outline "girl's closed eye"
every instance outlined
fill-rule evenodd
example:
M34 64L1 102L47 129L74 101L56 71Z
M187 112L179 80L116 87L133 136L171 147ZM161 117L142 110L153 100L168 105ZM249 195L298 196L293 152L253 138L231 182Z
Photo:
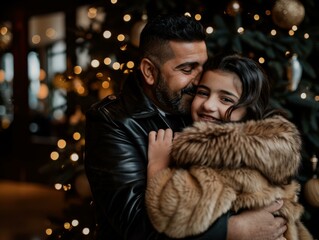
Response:
M232 105L236 103L237 101L231 98L232 97L227 97L223 96L220 98L222 103L229 105Z

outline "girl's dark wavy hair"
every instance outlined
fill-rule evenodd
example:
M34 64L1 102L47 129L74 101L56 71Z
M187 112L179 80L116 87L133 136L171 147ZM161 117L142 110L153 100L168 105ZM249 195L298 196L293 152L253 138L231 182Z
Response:
M241 55L237 53L233 53L231 54L223 54L209 58L205 64L203 72L211 70L220 70L226 72L235 73L239 78L242 84L242 93L239 101L228 109L225 116L225 121L229 121L232 112L236 109L243 107L247 107L247 114L243 120L255 119L256 120L265 118L277 114L285 116L285 114L282 110L271 108L269 101L270 99L270 86L267 74L260 64L252 59Z

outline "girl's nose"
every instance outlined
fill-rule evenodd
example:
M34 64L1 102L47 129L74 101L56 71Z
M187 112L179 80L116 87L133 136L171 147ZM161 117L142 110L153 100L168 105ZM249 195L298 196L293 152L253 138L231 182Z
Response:
M208 111L212 112L217 111L218 107L216 100L215 100L212 98L208 98L203 104L204 109L207 111Z

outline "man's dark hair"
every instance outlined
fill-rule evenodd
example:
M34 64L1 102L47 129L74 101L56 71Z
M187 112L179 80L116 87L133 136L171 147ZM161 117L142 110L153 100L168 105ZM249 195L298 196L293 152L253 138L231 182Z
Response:
M139 46L140 54L141 58L145 57L154 58L161 60L165 59L165 54L168 42L171 41L189 42L198 41L206 41L206 34L202 24L193 18L189 16L183 15L159 15L148 22L142 31L140 37L140 42Z

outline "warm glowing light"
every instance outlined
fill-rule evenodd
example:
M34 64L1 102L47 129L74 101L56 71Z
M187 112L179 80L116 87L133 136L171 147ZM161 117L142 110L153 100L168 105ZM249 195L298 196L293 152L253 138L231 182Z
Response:
M307 33L305 33L304 36L305 39L309 39L310 35Z
M56 151L52 151L54 152L51 152L50 156L51 160L55 161L56 160L59 158L59 153Z
M51 234L52 236L53 230L51 228L47 228L45 231L46 235L50 236Z
M65 222L64 225L65 230L66 229L70 229L71 225L69 222Z
M102 84L102 88L106 89L109 88L110 84L109 81L103 81Z
M148 18L147 14L144 13L141 18L141 19L146 21Z
M110 1L112 4L116 4L117 2L117 0L112 0Z
M103 78L103 76L104 76L102 72L98 72L97 74L96 72L96 77L99 78Z
M200 14L197 14L194 16L195 20L200 21L202 17Z
M117 36L117 40L120 41L120 42L125 40L125 38L124 34L120 34Z
M127 44L124 45L119 48L123 51L126 51L127 49Z
M191 17L191 14L189 12L185 12L184 15L188 17Z
M4 82L5 78L5 71L1 69L0 72L0 83Z
M93 7L92 7L88 9L88 14L87 14L90 19L92 19L96 17L97 15L97 9Z
M81 138L81 134L78 132L74 132L73 135L73 139L75 140L79 140Z
M103 36L105 39L109 39L110 38L112 34L111 31L107 30L106 29L103 33Z
M84 235L88 235L90 232L89 228L83 228L82 232Z
M80 66L75 66L73 69L74 73L76 74L80 74L82 71L82 67Z
M208 34L212 34L214 32L214 28L210 26L206 28L206 33Z
M74 226L75 227L79 225L79 221L77 219L74 219L74 221L73 219L71 223L73 227Z
M75 162L79 160L79 155L77 153L73 153L73 155L72 153L70 157L71 161L73 161Z
M254 20L256 21L260 20L260 16L257 14L254 15Z
M80 86L76 88L77 93L81 95L85 93L85 88L82 86Z
M131 19L131 15L127 14L126 13L123 17L123 19L125 22L129 22Z
M296 33L292 30L289 30L288 34L291 36L292 36Z
M40 82L41 81L45 80L46 76L46 71L44 69L40 69L39 78Z
M306 99L307 98L307 94L305 93L301 93L300 97L302 98L300 99Z
M115 62L115 64L114 62L112 66L114 70L119 70L120 68L120 63L119 62Z
M59 139L57 143L58 148L63 149L66 147L66 141L63 139Z
M61 190L62 188L62 184L58 183L57 182L54 186L56 190Z
M8 28L4 26L5 27L1 27L0 30L0 34L4 36L5 35L8 33Z
M56 30L52 28L48 28L46 31L46 36L51 39L55 39L57 35L57 34Z
M277 32L274 28L273 31L272 29L270 33L273 37L274 36L278 33Z
M70 190L71 188L71 184L66 184L68 185L63 185L63 190L66 191Z
M128 61L127 64L126 64L129 69L132 69L134 66L134 62L132 61Z
M271 11L270 10L266 10L265 13L267 16L271 15Z
M41 83L39 89L38 93L37 94L38 99L41 99L42 100L47 98L49 93L49 89L47 85L45 83Z
M265 59L262 57L261 56L258 60L259 63L261 64L265 63Z
M11 120L9 118L5 117L3 117L2 120L1 122L0 120L1 126L3 129L7 129L10 125L11 124Z
M91 66L94 68L95 68L99 67L100 63L97 59L93 59L91 62Z
M36 35L32 36L32 40L31 38L33 44L39 44L41 42L41 38L40 35Z
M243 27L239 27L237 31L237 32L241 34L244 33L244 28Z
M298 29L299 28L295 25L293 25L292 28L293 31L297 31Z
M111 58L108 57L104 59L104 64L106 65L110 65L112 61Z
M319 101L319 95L318 95L316 96L315 97L315 101Z

